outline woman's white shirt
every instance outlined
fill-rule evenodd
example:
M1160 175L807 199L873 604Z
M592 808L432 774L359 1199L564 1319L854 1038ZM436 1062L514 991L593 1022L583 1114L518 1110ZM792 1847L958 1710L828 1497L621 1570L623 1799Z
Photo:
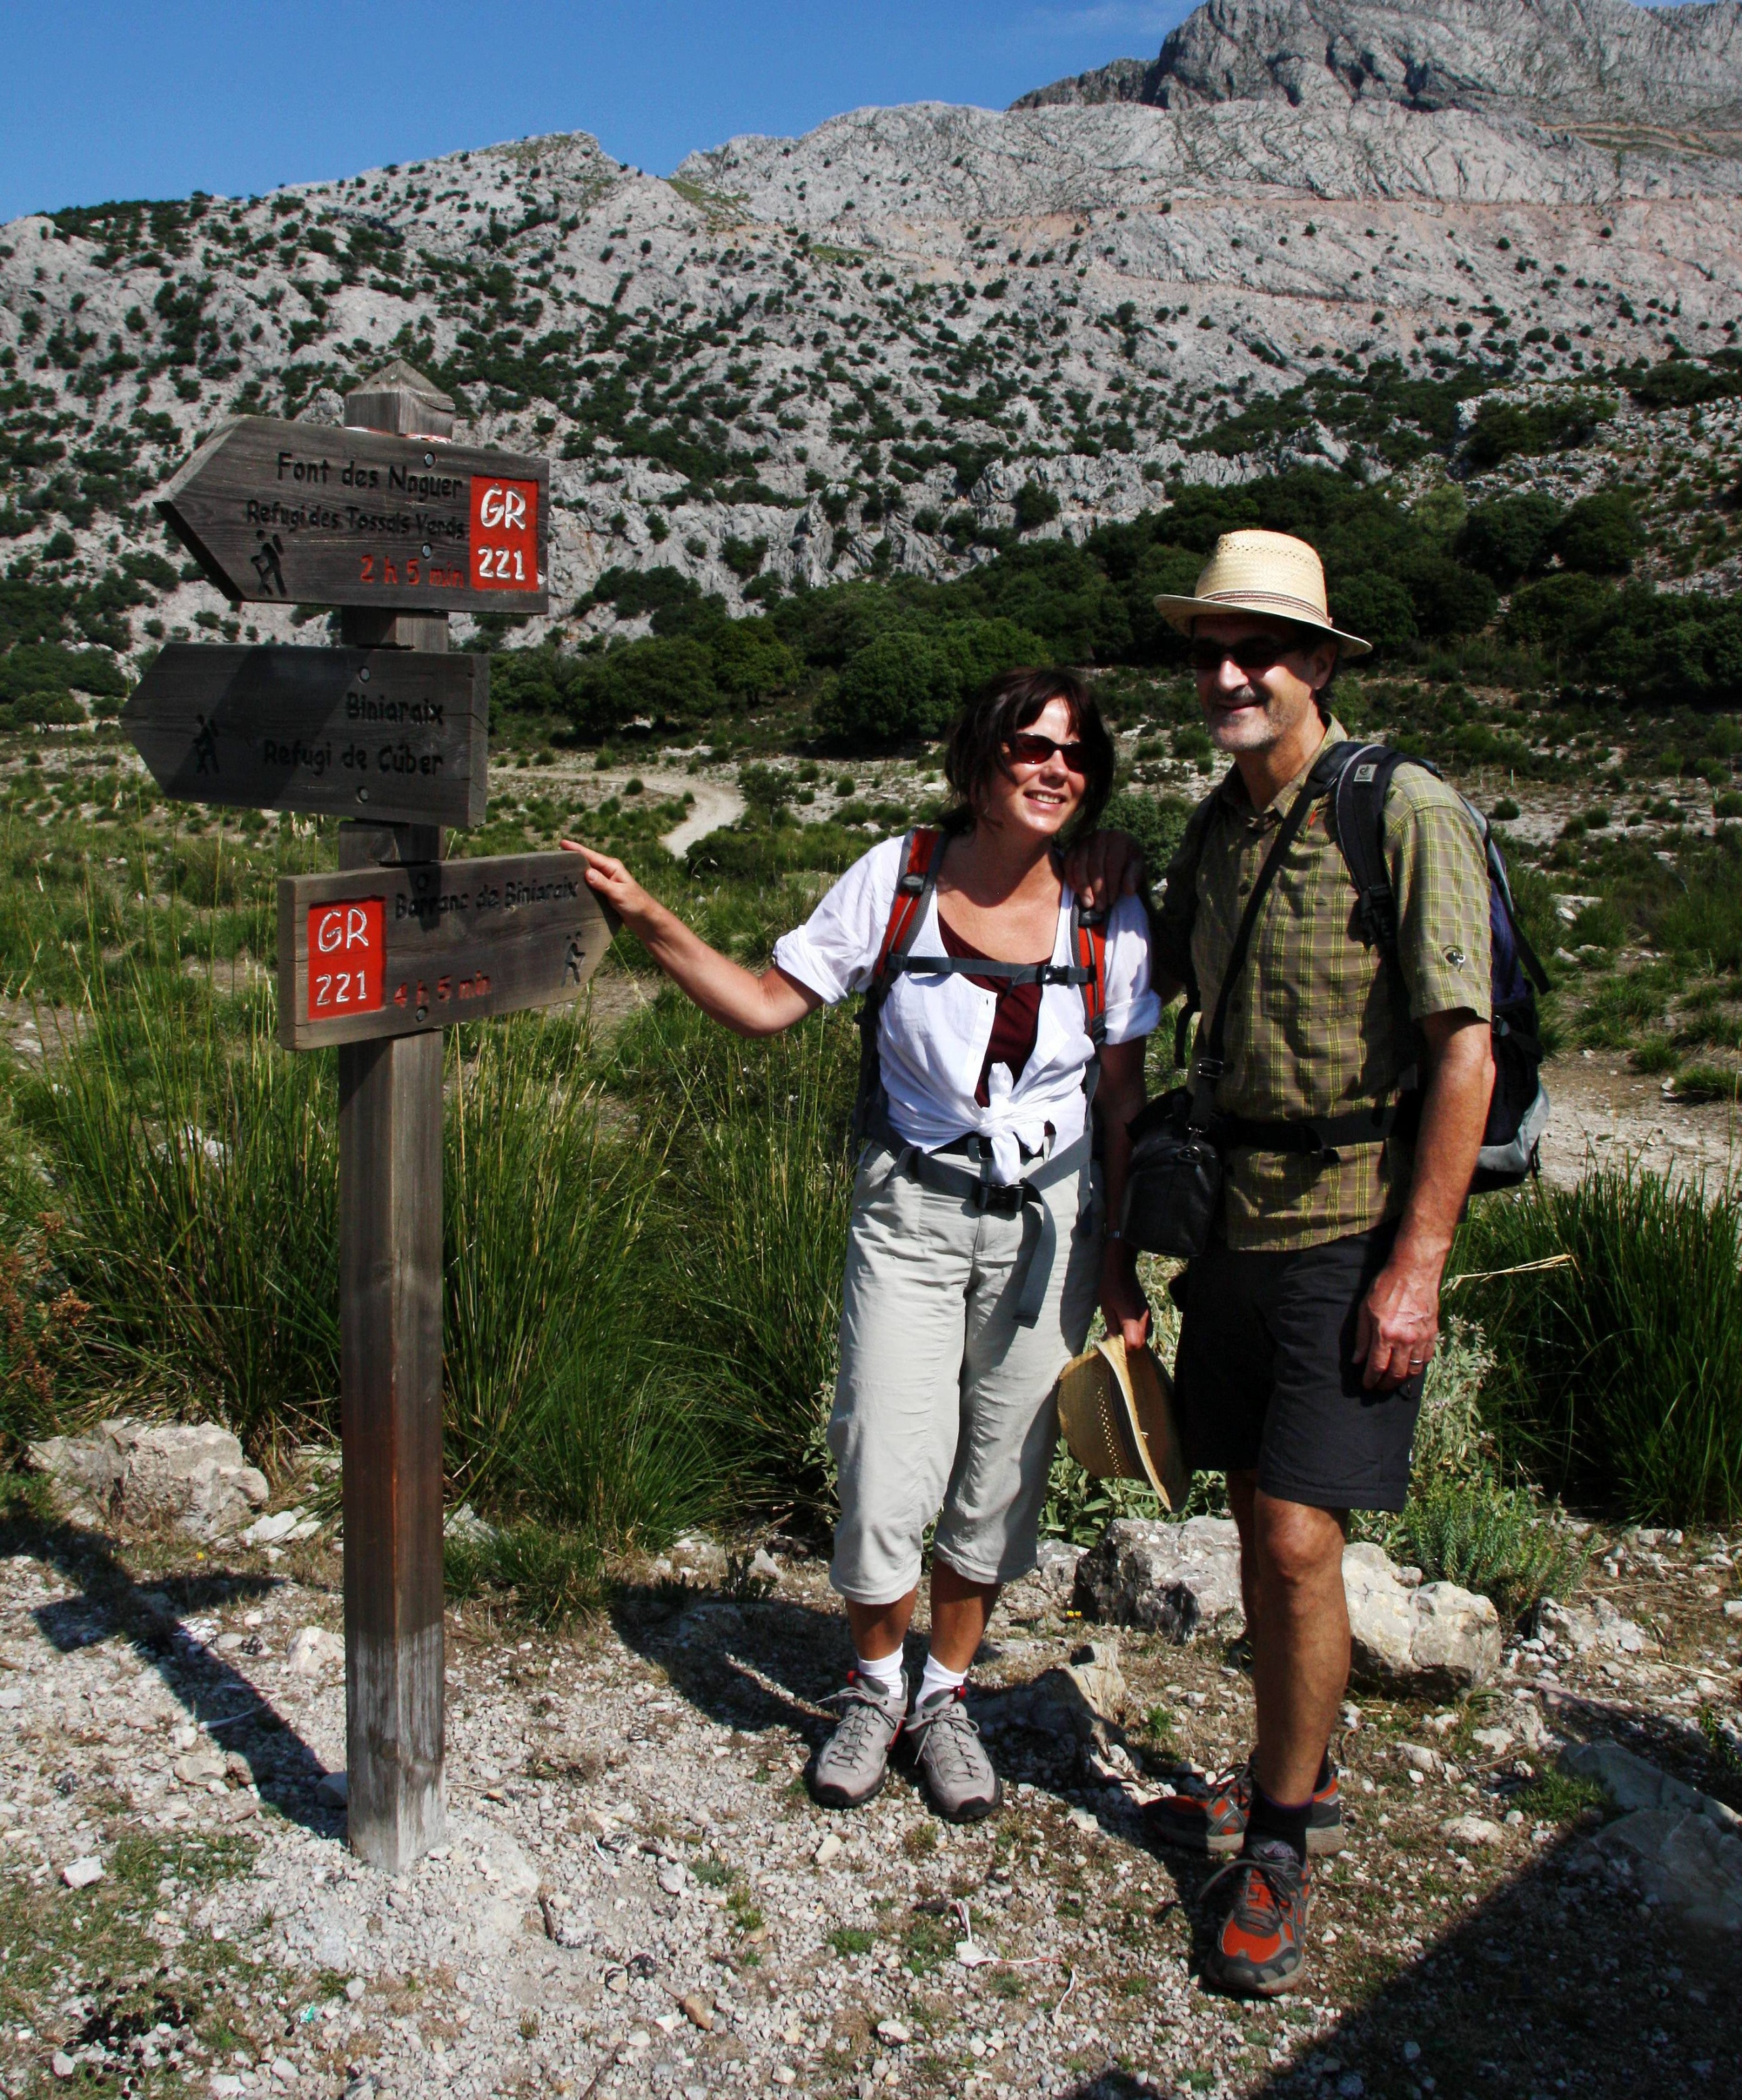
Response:
M895 980L879 1018L878 1050L891 1119L901 1138L930 1152L973 1132L991 1140L993 1180L1006 1185L1020 1178L1022 1148L1040 1153L1050 1123L1054 1151L1072 1144L1085 1128L1084 1073L1094 1054L1080 986L1044 986L1035 1046L1018 1079L1001 1062L988 1074L989 1105L975 1100L993 1026L998 996L960 974L904 974ZM857 861L827 893L807 922L776 942L773 960L779 968L833 1005L870 983L896 893L905 842L898 837L879 845ZM1147 913L1138 898L1120 898L1108 917L1106 946L1106 1042L1116 1044L1147 1035L1159 1021L1161 1004L1152 988ZM909 950L913 957L944 955L935 893ZM1063 890L1051 960L1070 964L1070 891Z

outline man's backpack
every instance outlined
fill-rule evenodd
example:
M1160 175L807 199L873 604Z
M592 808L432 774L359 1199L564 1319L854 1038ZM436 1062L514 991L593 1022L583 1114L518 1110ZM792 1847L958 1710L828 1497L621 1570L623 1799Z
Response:
M1494 1082L1472 1193L1513 1187L1538 1171L1541 1140L1548 1126L1550 1106L1539 1074L1543 1055L1535 995L1548 989L1548 978L1519 922L1502 855L1487 818L1461 796L1482 839L1488 873L1492 944L1491 995ZM1384 956L1399 997L1403 988L1397 955L1398 922L1385 848L1383 810L1392 777L1399 765L1414 765L1444 778L1430 763L1377 744L1351 741L1331 748L1317 760L1309 790L1327 794L1334 805L1337 837L1357 894L1358 921L1364 940ZM1182 871L1195 880L1195 867Z

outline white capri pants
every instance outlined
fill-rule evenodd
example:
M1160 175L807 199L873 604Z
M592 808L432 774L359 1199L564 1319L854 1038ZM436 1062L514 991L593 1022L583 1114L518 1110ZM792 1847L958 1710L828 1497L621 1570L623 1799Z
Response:
M891 1604L917 1585L925 1528L936 1516L934 1555L970 1582L1004 1585L1028 1573L1036 1564L1037 1531L1058 1434L1054 1387L1064 1365L1081 1349L1098 1295L1102 1231L1097 1165L1094 1198L1080 1211L1080 1180L1074 1176L1040 1193L1055 1217L1057 1245L1039 1317L1029 1326L1016 1321L1024 1218L978 1211L973 1200L926 1189L895 1169L897 1154L876 1142L863 1155L856 1180L844 1282L839 1373L827 1437L838 1469L841 1511L830 1575L833 1588L853 1603Z

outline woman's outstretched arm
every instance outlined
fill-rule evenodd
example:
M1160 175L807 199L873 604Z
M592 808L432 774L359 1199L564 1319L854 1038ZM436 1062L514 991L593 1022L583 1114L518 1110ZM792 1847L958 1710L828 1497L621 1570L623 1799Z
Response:
M566 838L561 846L583 857L588 885L640 940L655 961L703 1011L732 1030L746 1036L768 1036L789 1027L824 1003L818 995L772 966L759 976L710 947L674 914L648 895L620 862Z

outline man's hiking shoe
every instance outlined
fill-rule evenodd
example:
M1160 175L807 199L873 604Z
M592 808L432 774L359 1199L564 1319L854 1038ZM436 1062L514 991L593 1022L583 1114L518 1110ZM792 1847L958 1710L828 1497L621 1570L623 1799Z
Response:
M1226 1908L1217 1923L1204 1965L1205 1979L1214 1986L1239 1996L1276 1996L1293 1989L1302 1978L1306 1963L1305 1935L1311 1902L1311 1867L1299 1860L1287 1841L1258 1836L1205 1884L1205 1895L1223 1882Z
M1175 1793L1147 1803L1143 1814L1149 1833L1161 1842L1200 1854L1238 1854L1245 1840L1254 1782L1251 1760L1214 1776L1184 1780ZM1337 1771L1332 1765L1326 1785L1314 1791L1309 1814L1306 1843L1309 1855L1315 1857L1339 1853L1345 1842Z
M838 1808L856 1807L873 1797L884 1784L890 1750L902 1727L907 1705L907 1681L904 1674L897 1688L886 1693L853 1670L844 1689L831 1701L842 1708L842 1718L817 1755L811 1773L811 1793L821 1806Z
M936 1692L916 1709L906 1723L906 1732L934 1807L944 1817L957 1823L973 1821L988 1816L1001 1804L1002 1786L981 1743L978 1727L966 1712L965 1687Z

